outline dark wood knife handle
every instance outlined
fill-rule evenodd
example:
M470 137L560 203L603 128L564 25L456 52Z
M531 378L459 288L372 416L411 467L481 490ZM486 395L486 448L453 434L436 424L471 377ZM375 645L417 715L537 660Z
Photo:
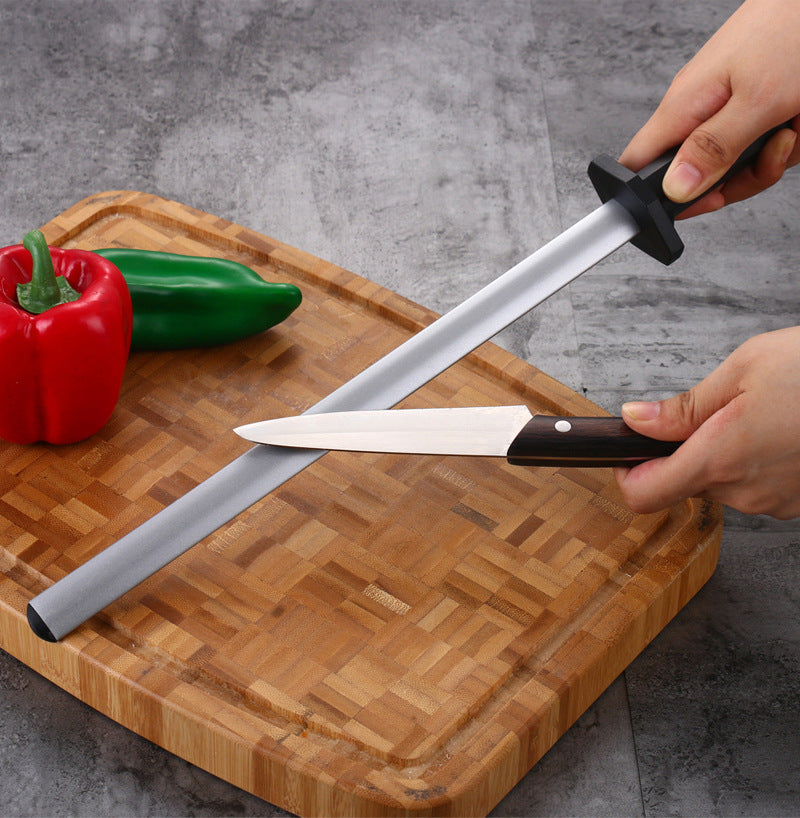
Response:
M680 441L660 441L642 435L632 430L618 417L555 417L539 415L528 422L511 444L506 456L510 464L526 466L567 466L590 467L633 466L651 459L669 456L679 447Z

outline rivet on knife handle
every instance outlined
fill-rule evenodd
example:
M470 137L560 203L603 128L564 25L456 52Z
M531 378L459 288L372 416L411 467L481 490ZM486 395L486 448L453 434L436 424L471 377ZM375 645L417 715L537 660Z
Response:
M584 467L633 466L651 459L669 456L678 448L680 442L656 440L639 434L629 428L621 418L589 417L552 417L539 415L532 418L513 441L506 455L510 464L525 466L565 466Z

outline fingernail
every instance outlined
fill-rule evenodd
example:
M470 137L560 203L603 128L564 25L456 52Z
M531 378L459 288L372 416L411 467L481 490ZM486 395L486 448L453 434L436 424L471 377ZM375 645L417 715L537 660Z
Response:
M622 405L622 411L623 417L627 415L632 421L648 421L656 419L659 415L661 410L661 406L659 402L629 402Z
M702 175L696 167L685 162L682 162L670 169L665 176L663 183L663 189L667 196L674 201L683 202L688 201L700 187L702 182Z
M785 138L785 142L781 158L782 164L786 165L788 162L795 145L797 138L797 134L795 131L791 131Z

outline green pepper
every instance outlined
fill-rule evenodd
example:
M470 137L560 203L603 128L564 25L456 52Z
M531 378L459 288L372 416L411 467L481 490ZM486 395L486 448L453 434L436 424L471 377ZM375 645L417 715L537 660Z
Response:
M114 248L94 251L117 266L127 282L133 305L132 349L180 349L213 346L232 342L263 331L281 322L301 303L301 291L292 284L267 282L247 266L228 259L198 257L146 250Z

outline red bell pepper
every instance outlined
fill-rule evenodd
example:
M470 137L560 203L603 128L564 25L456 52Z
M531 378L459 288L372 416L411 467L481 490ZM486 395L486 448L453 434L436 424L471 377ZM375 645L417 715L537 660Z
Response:
M49 248L41 231L31 231L21 244L0 249L0 437L13 443L32 443L40 440L61 445L84 440L100 430L109 419L118 400L130 346L132 326L132 303L126 283L118 269L103 257L87 251Z

